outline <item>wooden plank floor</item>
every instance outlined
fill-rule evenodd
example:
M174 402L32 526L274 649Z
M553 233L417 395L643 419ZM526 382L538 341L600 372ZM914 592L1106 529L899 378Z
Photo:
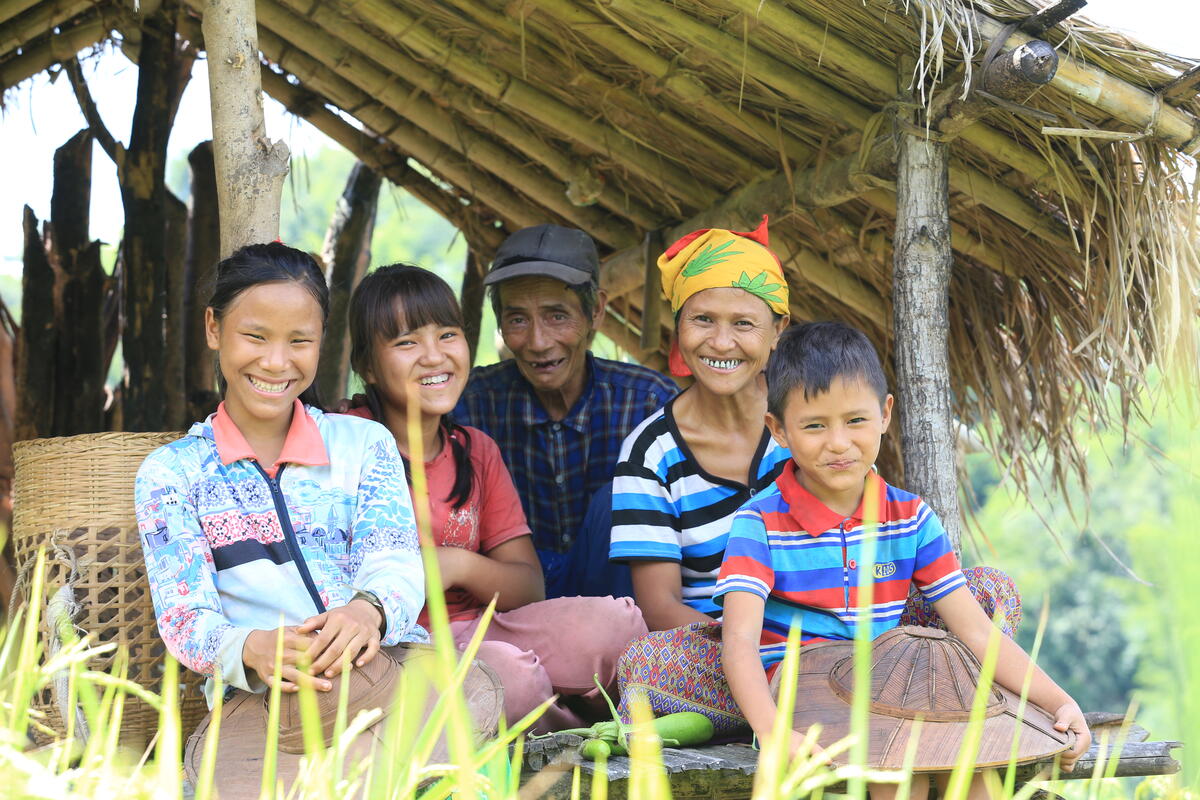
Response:
M747 744L724 744L686 749L663 748L663 762L674 800L742 800L750 798L758 753ZM588 798L595 764L579 760L575 752L581 738L564 736L541 742L531 742L526 754L527 776L525 780L527 796L565 799L571 796L574 765L580 766L581 797ZM1122 777L1172 774L1179 771L1180 765L1170 751L1181 746L1179 742L1127 741L1121 751L1115 776ZM626 796L631 763L627 757L613 757L608 763L608 798L623 800ZM1061 774L1063 779L1085 779L1092 776L1100 752L1098 740L1079 761L1074 772ZM1022 784L1038 776L1039 771L1049 775L1050 763L1021 766L1017 775ZM1131 731L1131 739L1138 737Z

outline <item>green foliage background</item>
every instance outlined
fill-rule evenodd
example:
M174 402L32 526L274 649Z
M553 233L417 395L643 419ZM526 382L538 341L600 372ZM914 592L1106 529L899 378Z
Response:
M1167 584L1190 571L1200 581L1200 563L1161 557L1172 537L1196 538L1195 517L1183 512L1182 504L1195 500L1200 483L1196 470L1200 431L1193 408L1171 405L1164 400L1125 436L1119 430L1105 431L1087 438L1090 486L1074 485L1067 499L1046 493L1032 501L1019 496L999 478L997 465L985 454L970 457L971 491L983 503L977 518L980 534L965 548L964 561L998 566L1013 576L1023 596L1025 617L1017 639L1026 649L1031 645L1043 607L1048 610L1048 628L1039 663L1088 710L1124 711L1133 699L1139 702L1138 720L1157 738L1180 738L1182 723L1178 714L1180 692L1197 691L1200 674L1178 673L1180 653L1188 651L1172 640L1178 613L1200 613L1200 583L1192 583L1190 608L1179 608L1180 597L1164 590Z

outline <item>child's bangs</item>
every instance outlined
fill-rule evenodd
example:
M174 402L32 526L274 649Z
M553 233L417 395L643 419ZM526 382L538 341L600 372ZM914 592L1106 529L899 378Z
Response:
M414 331L430 324L441 327L464 327L459 303L448 285L430 273L431 280L389 281L375 299L377 309L375 329L377 338L390 341L406 331Z

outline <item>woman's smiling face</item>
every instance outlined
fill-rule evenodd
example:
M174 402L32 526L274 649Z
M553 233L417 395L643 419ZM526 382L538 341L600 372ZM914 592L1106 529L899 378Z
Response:
M224 399L227 411L239 426L274 422L290 413L295 400L311 385L316 376L323 328L321 308L309 289L300 283L290 281L260 284L244 291L229 305L221 319L217 321L211 307L205 313L207 347L218 352L220 369L227 385Z
M765 367L778 336L789 322L787 317L777 318L763 300L740 288L712 288L691 295L680 310L676 331L680 353L698 382L706 389L716 394L732 395L753 384Z

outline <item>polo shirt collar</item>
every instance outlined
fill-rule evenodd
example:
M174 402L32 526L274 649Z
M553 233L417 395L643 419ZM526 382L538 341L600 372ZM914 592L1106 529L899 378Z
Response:
M309 414L300 400L296 399L294 403L291 422L280 455L269 471L273 473L283 464L287 463L313 466L328 465L329 461L325 444L316 423ZM212 420L213 438L222 464L227 465L242 459L256 459L256 455L226 410L225 403L221 402Z
M528 381L515 366L518 378L523 389L525 424L529 427L556 422L582 433L587 433L592 407L591 396L596 386L596 365L594 355L589 351L586 355L585 368L585 384L580 397L562 420L552 420Z
M864 516L864 508L867 492L875 492L878 499L876 514L880 514L886 494L886 484L873 469L869 472L866 479L863 499L854 513L849 517L844 516L826 506L799 482L795 475L796 465L795 460L789 460L778 480L779 490L789 507L788 512L810 536L816 537L834 528L844 521L861 524Z

